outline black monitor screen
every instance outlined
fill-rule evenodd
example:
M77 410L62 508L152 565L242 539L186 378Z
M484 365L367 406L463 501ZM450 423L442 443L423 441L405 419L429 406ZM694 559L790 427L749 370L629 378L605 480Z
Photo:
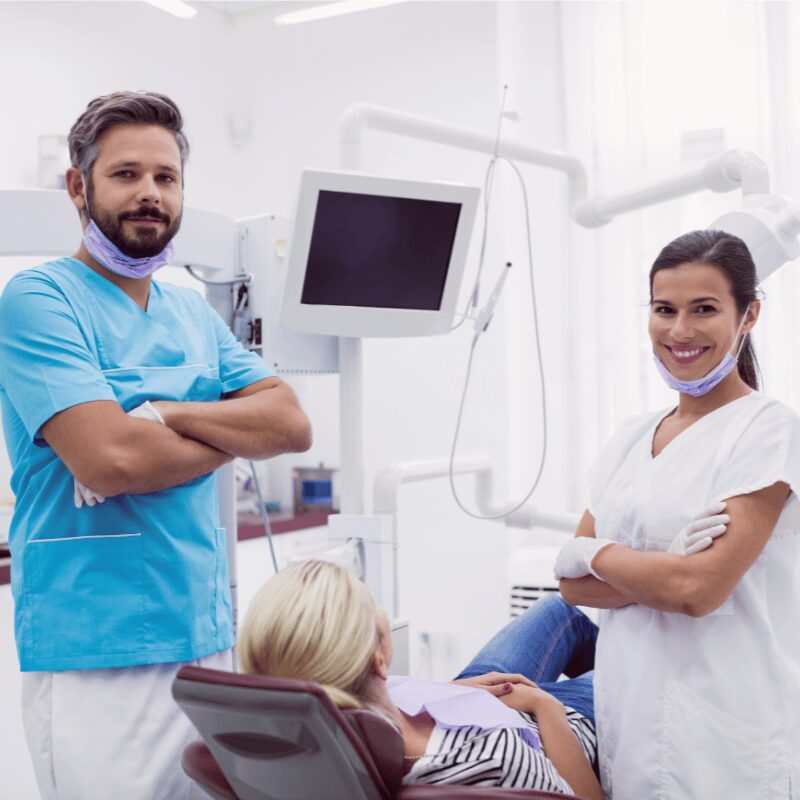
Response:
M459 203L381 196L323 190L319 193L301 299L304 304L428 310L440 309L446 279L461 208Z

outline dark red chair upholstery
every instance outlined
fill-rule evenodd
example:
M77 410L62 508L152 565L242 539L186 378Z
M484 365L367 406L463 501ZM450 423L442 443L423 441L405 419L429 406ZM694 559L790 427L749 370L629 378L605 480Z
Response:
M528 800L549 798L566 800L565 795L531 790L457 786L402 785L404 749L401 735L383 717L365 710L339 710L317 683L244 675L196 667L183 667L173 683L173 696L204 738L186 747L181 761L185 772L216 800L402 800Z

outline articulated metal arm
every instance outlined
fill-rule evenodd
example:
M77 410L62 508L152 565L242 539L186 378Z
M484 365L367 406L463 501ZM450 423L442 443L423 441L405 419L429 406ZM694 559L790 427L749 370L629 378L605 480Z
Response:
M375 479L373 495L373 513L395 515L397 511L399 490L402 484L446 477L449 473L449 458L412 461L401 461L388 464L379 471ZM499 515L505 510L492 503L492 486L493 470L488 457L479 455L457 457L452 468L455 475L474 474L476 478L475 497L479 512L484 515ZM579 521L579 515L559 512L546 511L527 504L503 520L507 526L527 529L538 526L574 533Z

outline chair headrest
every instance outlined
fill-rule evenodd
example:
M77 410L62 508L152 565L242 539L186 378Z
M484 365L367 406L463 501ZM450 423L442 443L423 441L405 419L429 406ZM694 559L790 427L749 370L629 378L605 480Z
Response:
M337 709L319 684L315 682L292 679L239 673L193 666L183 666L176 675L177 679L229 686L238 686L246 688L258 688L279 691L305 692L314 695L319 698L322 703L332 709Z

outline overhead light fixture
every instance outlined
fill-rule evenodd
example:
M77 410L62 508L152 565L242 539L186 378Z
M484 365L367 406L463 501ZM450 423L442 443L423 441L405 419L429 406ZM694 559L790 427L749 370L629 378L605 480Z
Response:
M274 18L275 25L288 25L302 23L371 9L396 4L407 0L338 0L338 2L330 2L304 9L279 15Z
M164 11L180 18L189 19L194 17L198 10L183 0L144 0L149 4Z

